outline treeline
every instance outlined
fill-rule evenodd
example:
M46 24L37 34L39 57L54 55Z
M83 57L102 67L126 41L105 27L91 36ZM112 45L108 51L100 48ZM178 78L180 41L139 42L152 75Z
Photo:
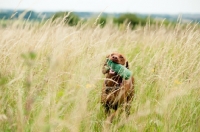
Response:
M75 26L80 23L84 23L91 20L92 19L94 24L98 25L103 28L107 23L108 19L110 22L110 20L115 24L119 26L124 24L127 25L133 29L137 26L144 26L148 23L149 24L154 24L163 22L162 23L162 24L167 25L174 22L172 22L165 20L164 22L160 20L158 20L148 17L141 17L135 14L129 13L122 14L117 17L101 15L85 19L80 18L79 16L74 13L64 12L58 12L54 14L52 18L52 21L61 20L66 24L71 26Z
M18 19L20 18L28 20L34 20L39 21L43 19L45 15L49 17L53 14L47 13L39 13L32 11L16 10L18 11L9 10L5 10L7 11L0 11L0 19L6 19L4 20L11 19Z
M168 26L169 24L174 25L177 21L178 15L177 18L174 16L169 17L171 16L168 15L166 20L163 14L161 17L162 18L156 17L158 15L151 15L149 18L148 15L143 14L121 13L116 14L108 13L104 13L100 14L96 13L96 14L89 12L70 12L72 13L66 12L43 12L39 13L32 11L27 11L21 10L15 11L11 10L1 11L0 9L0 19L20 19L18 18L34 21L39 21L52 20L53 22L62 20L66 25L75 26L80 23L81 24L87 22L89 23L87 24L94 24L98 25L103 28L107 23L112 23L119 26L120 27L129 25L128 26L133 29L137 26L143 26L147 24L160 24ZM192 22L199 22L200 18L195 21ZM186 16L183 17L186 18ZM174 18L172 19L169 18Z

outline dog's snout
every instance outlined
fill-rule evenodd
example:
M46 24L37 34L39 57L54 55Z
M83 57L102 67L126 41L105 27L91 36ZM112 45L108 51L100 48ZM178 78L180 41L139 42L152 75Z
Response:
M113 59L117 60L119 58L116 56L112 56Z

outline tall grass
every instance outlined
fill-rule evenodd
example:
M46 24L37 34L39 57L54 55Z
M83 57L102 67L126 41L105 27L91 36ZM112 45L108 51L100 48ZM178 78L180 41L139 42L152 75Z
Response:
M108 131L153 132L158 131L162 132L177 131L200 132L200 80L200 29L198 25L189 24L183 27L178 23L175 28L165 27L161 26L163 25L139 27L133 31L128 28L118 28L111 24L107 24L103 29L98 26L90 26L86 24L73 27L69 27L58 21L53 23L48 21L43 24L37 23L31 23L19 20L8 21L6 26L0 28L0 59L1 57L0 69L0 131L31 131L35 132L44 131L72 132L81 131L89 132ZM106 55L114 51L121 52L128 58L130 67L135 78L135 88L136 92L134 101L132 102L131 115L127 120L122 114L107 128L105 124L105 118L103 109L100 103L100 95L104 77L101 72L102 65Z

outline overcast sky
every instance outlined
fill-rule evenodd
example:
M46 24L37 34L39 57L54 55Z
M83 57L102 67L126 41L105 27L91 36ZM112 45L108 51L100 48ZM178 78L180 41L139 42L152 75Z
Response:
M83 11L104 12L114 12L112 13L122 12L144 13L152 14L155 13L163 14L161 13L170 14L192 13L200 13L200 0L0 0L0 9L24 9L38 11Z

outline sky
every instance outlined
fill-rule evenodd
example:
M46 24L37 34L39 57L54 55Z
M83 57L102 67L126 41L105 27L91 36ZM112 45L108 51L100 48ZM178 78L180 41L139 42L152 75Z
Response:
M71 12L80 11L101 12L110 12L114 13L127 12L135 13L160 14L175 14L192 13L190 14L199 13L200 15L200 0L0 0L0 9L10 9L19 10L17 9L33 10L38 12L47 11L73 11Z

